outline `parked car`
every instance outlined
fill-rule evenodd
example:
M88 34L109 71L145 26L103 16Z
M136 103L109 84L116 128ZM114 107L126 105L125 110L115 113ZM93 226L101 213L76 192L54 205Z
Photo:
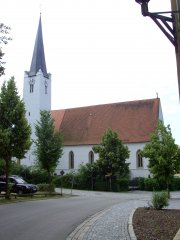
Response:
M29 184L19 176L13 175L11 176L9 176L9 181L12 185L11 192L19 194L24 194L33 193L37 192L38 189L36 185L30 184ZM4 176L0 176L0 193L6 191L6 177Z

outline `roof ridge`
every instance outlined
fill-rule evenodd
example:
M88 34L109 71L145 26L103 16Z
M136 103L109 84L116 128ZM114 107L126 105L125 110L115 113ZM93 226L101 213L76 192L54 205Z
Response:
M138 100L134 100L119 102L107 103L101 104L89 105L85 106L75 107L60 109L52 110L53 111L68 110L77 109L86 108L90 108L98 106L106 106L110 105L125 104L139 102L143 102L152 101L157 99L160 100L160 98L153 98L151 99L146 99Z

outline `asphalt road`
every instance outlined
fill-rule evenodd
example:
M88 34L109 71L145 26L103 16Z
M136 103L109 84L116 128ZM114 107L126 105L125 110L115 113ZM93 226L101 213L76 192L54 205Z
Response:
M111 197L105 197L100 193L96 193L97 197L93 196L83 195L76 197L58 199L42 200L36 201L22 202L4 205L0 205L0 240L63 240L81 223L87 218L92 215L101 210L125 200L124 200L116 196L108 195Z

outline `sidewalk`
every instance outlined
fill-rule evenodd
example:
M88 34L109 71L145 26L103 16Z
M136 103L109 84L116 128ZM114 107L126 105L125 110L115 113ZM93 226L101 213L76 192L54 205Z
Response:
M141 193L142 200L138 200L130 199L125 202L115 205L108 209L106 209L96 214L85 221L72 232L66 240L136 240L132 226L131 226L133 210L138 207L142 207L147 206L149 200L143 198L143 193ZM176 192L171 194L171 198L169 208L180 209L180 192Z

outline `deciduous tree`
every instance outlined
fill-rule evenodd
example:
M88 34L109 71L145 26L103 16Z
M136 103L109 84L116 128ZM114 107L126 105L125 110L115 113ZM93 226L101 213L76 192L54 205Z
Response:
M12 158L14 157L18 159L22 159L27 151L30 147L31 143L30 139L31 131L30 125L29 125L25 116L25 107L24 102L20 99L15 83L13 76L8 82L4 82L1 89L0 96L0 157L5 163L5 167L6 179L8 179ZM8 180L7 182L7 197L9 198Z
M141 151L142 156L148 158L149 160L149 164L148 166L150 171L153 175L153 176L161 181L165 181L167 186L168 194L169 192L169 186L173 178L174 174L178 172L180 168L180 158L179 149L177 144L175 144L175 140L173 139L170 126L165 127L162 122L159 122L156 130L152 136L150 142L146 144L142 152Z
M54 121L51 116L51 113L48 111L41 111L40 115L40 119L35 126L35 132L37 139L33 142L35 142L35 154L37 158L37 161L42 168L47 171L47 172L50 178L51 177L55 170L59 162L59 160L62 155L63 150L62 149L62 137L60 133L59 132L55 132Z
M0 23L0 44L7 44L10 39L11 41L11 38L7 36L9 33L10 27L7 26L2 23ZM2 61L2 59L4 55L3 51L2 53L2 49L0 46L0 76L4 74L4 70L5 70L4 66L3 66L5 62Z
M94 152L99 154L99 158L96 163L98 166L101 173L101 175L106 175L110 174L111 176L122 177L126 177L129 172L129 165L126 161L129 157L129 151L127 146L125 146L119 138L117 133L113 131L111 130L113 129L108 129L105 133L102 138L101 144L93 147Z

